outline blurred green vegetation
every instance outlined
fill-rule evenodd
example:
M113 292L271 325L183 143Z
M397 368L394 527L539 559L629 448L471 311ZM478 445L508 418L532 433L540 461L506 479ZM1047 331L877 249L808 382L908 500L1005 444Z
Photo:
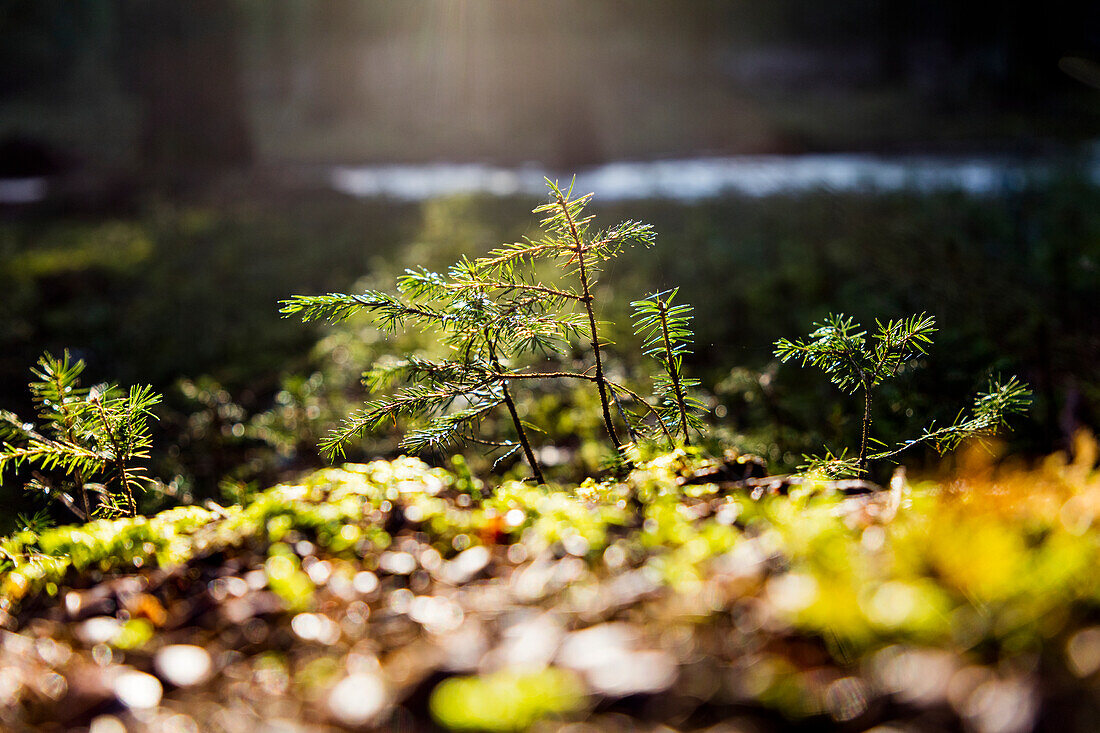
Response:
M675 697L681 705L625 705L619 710L635 717L749 715L826 725L858 718L868 723L928 714L994 722L1005 709L1027 721L1082 720L1094 712L1100 645L1097 628L1100 495L1096 442L1082 432L1074 445L1074 461L1059 453L1036 463L995 466L980 449L963 452L956 473L939 481L910 484L900 470L882 493L846 496L836 485L810 483L755 497L736 485L691 482L713 463L689 448L642 461L626 480L537 487L516 481L487 484L407 458L324 469L256 494L241 506L172 509L148 518L101 520L82 526L19 532L0 541L0 611L26 635L44 627L63 640L80 622L79 608L96 597L87 578L159 577L204 579L142 585L150 608L202 594L208 605L249 606L265 595L264 628L291 625L302 640L284 647L286 634L246 637L230 626L208 643L244 651L236 659L257 668L283 653L288 674L303 674L320 656L331 660L327 686L369 637L375 666L367 668L415 716L433 715L450 729L520 730L545 716L584 717L633 694ZM113 626L104 643L142 658L165 644L206 639L211 621L200 612L188 624L163 627L164 615ZM473 628L486 637L476 657L455 669L458 638L470 641ZM331 622L337 634L317 647L297 623ZM995 710L981 705L980 683L1013 692ZM656 665L603 677L601 652L624 664ZM430 695L411 693L409 649L421 662L414 666ZM94 653L77 632L71 660ZM45 659L70 674L70 654ZM700 686L690 670L702 670L717 682ZM215 679L209 689L219 705L226 687ZM484 718L484 699L495 699L497 717ZM216 595L217 582L238 589ZM44 703L28 694L27 710ZM589 654L575 654L583 638ZM854 685L854 697L836 695Z
M453 678L442 683L433 691L430 703L433 716L446 727L453 730L496 731L525 730L542 718L572 713L584 708L584 687L580 679L573 673L556 668L548 668L537 672L503 671L479 677Z
M823 192L756 199L735 197L690 204L660 201L592 204L601 220L646 220L658 231L657 247L611 262L601 281L616 373L635 380L647 376L630 333L628 302L645 293L676 286L697 313L695 354L686 367L709 391L715 442L757 452L779 470L797 463L802 453L854 442L860 407L812 375L776 368L771 342L837 310L867 321L923 311L934 313L941 328L927 368L914 370L884 389L874 419L884 441L894 439L913 414L949 422L961 397L984 385L990 372L1019 375L1037 393L1031 421L1018 425L1013 447L1039 453L1061 444L1078 424L1095 424L1100 410L1100 340L1095 331L1095 304L1100 301L1100 191L1069 177L1002 196L973 197L955 193L859 195ZM69 349L89 363L89 381L147 382L167 396L158 435L163 480L182 474L181 494L212 497L225 476L238 486L316 464L315 439L363 393L357 378L372 361L388 353L438 348L413 336L400 343L358 322L324 330L278 319L276 301L293 293L343 291L361 285L385 286L407 265L438 267L532 233L531 200L464 196L424 202L356 201L320 193L292 196L237 195L147 206L130 215L24 218L0 222L0 400L17 411L25 406L26 368L43 349ZM580 393L576 408L567 408L553 392L527 391L523 406L549 433L539 444L562 447L561 463L580 457L581 472L598 467L600 458L584 443L598 426ZM388 453L393 435L360 447L362 457ZM2 488L4 513L14 517L12 481Z

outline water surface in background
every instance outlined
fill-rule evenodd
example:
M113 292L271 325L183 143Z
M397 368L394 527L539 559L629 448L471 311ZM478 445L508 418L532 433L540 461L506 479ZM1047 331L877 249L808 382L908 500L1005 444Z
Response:
M861 193L904 191L926 192L956 190L975 195L1002 193L1051 179L1069 163L1093 185L1100 185L1100 142L1076 160L1030 159L990 156L878 156L862 154L819 154L792 156L701 157L652 161L620 161L586 169L577 173L576 188L582 192L597 191L601 200L661 199L693 201L733 194L759 197L819 190ZM336 191L357 197L385 197L416 202L450 194L475 193L504 196L522 195L541 198L545 191L545 176L567 183L571 175L534 164L510 167L481 164L430 163L331 167L324 173L326 184ZM0 179L0 204L30 204L47 198L51 180L36 178Z
M819 190L872 193L905 190L921 192L956 190L975 195L993 194L1018 189L1028 184L1050 179L1059 167L1053 162L987 156L963 157L932 156L888 157L858 154L819 154L796 156L759 156L709 157L639 162L614 162L578 172L576 186L581 192L597 191L601 200L657 199L698 200L732 194L763 196ZM534 164L511 168L477 164L432 163L418 165L342 166L331 169L330 180L333 189L356 197L389 197L405 200L422 200L455 193L481 193L504 196L517 195L542 196L545 190L544 176L568 181L560 174ZM1100 151L1089 155L1085 163L1086 177L1095 185L1100 185Z
M15 205L35 203L46 198L48 189L48 180L44 177L26 177L22 178L0 178L0 204L11 204Z

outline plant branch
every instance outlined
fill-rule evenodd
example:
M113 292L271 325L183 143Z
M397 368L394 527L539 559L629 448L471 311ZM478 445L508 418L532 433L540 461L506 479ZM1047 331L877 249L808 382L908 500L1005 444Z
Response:
M642 397L637 393L621 384L614 382L609 382L610 387L614 390L622 391L647 409L647 414L652 414L656 416L656 421L670 445L670 447L675 447L675 442L673 437L661 417L659 410Z
M501 381L502 394L507 408L513 423L526 458L530 466L535 479L538 484L545 484L546 481L532 448L507 385L507 379ZM489 346L489 356L492 364L499 374L503 371L496 353L495 344L490 341ZM486 339L490 339L487 332Z
M73 415L69 408L66 400L63 398L58 401L58 409L60 413L62 423L65 429L66 439L72 444L76 444ZM87 521L91 516L88 495L82 470L78 467L74 473L74 480L79 489L82 500L84 517L82 521ZM59 395L64 395L64 386L60 374L54 371L52 375L55 387Z
M668 314L668 303L659 297L656 298L660 319L663 341L666 357L666 367L672 381L680 415L685 447L690 444L688 421L684 393L680 381L669 333Z
M576 293L560 290L539 284L534 284L518 282L514 283L493 281L484 283L485 287L496 290L514 290L530 292L535 292L560 298L579 302L583 302L583 297Z
M574 244L578 268L578 274L582 289L582 301L588 317L595 367L595 377L600 399L605 428L617 452L621 454L622 449L612 421L606 383L604 375L600 345L593 305L594 298L591 292L584 253L584 245L577 228L568 204L559 191L556 195L558 205L567 221Z
M99 413L102 424L109 441L114 449L114 461L119 474L119 479L128 502L131 517L136 517L136 504L132 489L130 476L127 464L125 451L120 439L111 428L107 415L101 400L97 397L93 397L91 401L96 407Z
M860 474L866 473L868 463L867 454L867 447L869 439L869 431L871 423L871 391L865 379L863 380L864 400L864 413L862 423L862 430L859 460Z

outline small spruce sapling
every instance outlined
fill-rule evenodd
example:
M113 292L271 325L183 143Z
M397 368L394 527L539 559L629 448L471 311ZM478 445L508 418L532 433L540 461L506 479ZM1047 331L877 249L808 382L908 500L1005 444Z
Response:
M873 390L884 381L894 377L905 363L926 353L936 329L934 317L922 313L905 319L883 323L876 320L876 329L868 341L866 331L850 317L840 314L828 316L806 339L781 339L775 343L775 355L783 362L793 360L822 369L840 389L850 394L862 391L864 407L858 458L849 458L846 451L809 459L803 469L835 477L865 474L870 461L891 458L914 445L931 444L940 452L954 449L966 439L993 434L1007 425L1007 417L1027 411L1031 394L1027 387L1015 378L991 380L988 391L976 395L969 415L961 411L952 424L941 427L929 425L918 437L869 454Z
M58 359L46 352L31 371L34 378L28 386L41 424L24 421L12 412L0 410L0 475L8 468L30 467L33 477L26 487L61 502L85 522L95 516L136 515L135 491L144 490L151 482L140 462L147 459L151 443L148 420L156 418L150 410L162 400L149 386L132 386L127 391L109 383L88 388L80 386L80 376L86 366L82 360L73 361L67 351ZM97 502L90 499L93 493L100 494ZM72 499L72 494L79 496L79 505Z
M590 345L593 356L592 374L560 376L590 379L597 387L605 430L618 455L623 456L624 450L612 418L611 401L615 396L614 390L625 391L621 386L613 385L606 375L602 341L599 331L594 294L600 269L605 262L618 256L626 246L639 244L646 247L652 246L655 236L651 225L629 220L607 230L592 229L593 217L584 212L592 197L592 193L572 198L572 185L563 191L556 182L546 179L550 194L548 202L535 208L534 213L545 215L541 223L547 234L538 240L527 240L495 250L476 262L476 270L481 277L494 281L494 286L505 292L517 287L534 289L537 293L541 287L530 282L536 262L542 260L554 261L565 275L576 279L577 288L553 289L547 294L562 298L565 303L582 307L586 323L575 329Z
M652 294L643 299L633 302L635 334L643 338L643 352L657 361L663 370L654 380L655 405L660 423L669 435L679 433L685 446L690 444L690 429L700 430L704 427L702 417L707 407L691 393L699 385L699 381L685 376L683 372L683 358L689 355L693 336L690 326L693 308L687 304L674 304L677 288Z
M374 290L359 294L298 295L282 302L283 315L297 315L307 321L339 322L358 312L368 312L380 328L391 331L412 326L437 333L455 357L441 360L410 356L400 360L382 360L364 375L364 383L375 392L399 383L403 386L351 413L320 445L330 457L342 456L345 443L403 417L426 418L425 425L406 434L400 447L417 452L467 440L504 451L504 457L522 449L537 482L545 481L526 430L512 398L511 385L519 381L559 379L593 382L599 394L604 427L619 457L625 452L612 419L611 400L623 393L641 404L651 413L658 413L640 395L607 377L595 305L596 276L602 263L618 255L628 244L652 245L654 235L649 225L628 221L606 230L594 230L585 208L593 194L572 198L572 186L564 190L548 179L549 201L533 210L543 215L544 236L501 247L476 260L462 259L443 274L421 269L407 271L397 282L397 296ZM521 360L532 353L564 353L579 340L590 346L594 363L589 370L541 372L522 367ZM499 405L506 406L518 439L495 444L475 436L476 426ZM574 284L545 283L535 275L536 263L542 261L554 262Z

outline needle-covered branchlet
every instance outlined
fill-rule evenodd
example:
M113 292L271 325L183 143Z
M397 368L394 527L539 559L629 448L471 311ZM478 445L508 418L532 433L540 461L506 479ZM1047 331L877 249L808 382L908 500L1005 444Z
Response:
M162 398L147 386L135 386L125 390L114 385L81 386L80 378L86 365L65 352L59 359L45 353L32 371L33 378L29 386L40 424L25 422L11 412L0 411L0 470L30 468L32 477L26 486L33 492L61 503L84 521L96 516L137 515L136 493L152 484L141 464L148 459L151 442L149 421L155 418L151 410Z
M691 353L690 347L694 337L690 324L693 308L687 304L674 302L679 288L652 294L644 299L633 302L635 321L635 333L643 338L643 352L657 361L663 372L656 377L654 388L659 419L669 432L679 434L684 445L690 445L690 431L703 429L702 415L706 413L706 406L692 394L700 381L685 376L683 372L683 359Z
M852 458L844 451L807 458L804 471L823 474L832 478L865 474L871 461L891 458L918 444L930 444L940 451L952 450L966 439L990 435L1005 427L1009 416L1026 412L1031 394L1027 387L1014 377L1004 380L997 378L991 379L988 390L977 394L969 412L961 411L951 424L944 426L929 425L917 437L890 447L870 438L873 389L884 381L892 378L919 357L926 355L936 329L934 317L922 313L905 319L885 322L876 321L876 328L869 340L865 330L852 318L841 314L831 315L822 322L805 339L781 339L775 343L775 355L783 362L795 360L806 366L814 366L823 370L840 389L850 394L863 392L863 413L858 457ZM883 447L871 453L872 442Z

